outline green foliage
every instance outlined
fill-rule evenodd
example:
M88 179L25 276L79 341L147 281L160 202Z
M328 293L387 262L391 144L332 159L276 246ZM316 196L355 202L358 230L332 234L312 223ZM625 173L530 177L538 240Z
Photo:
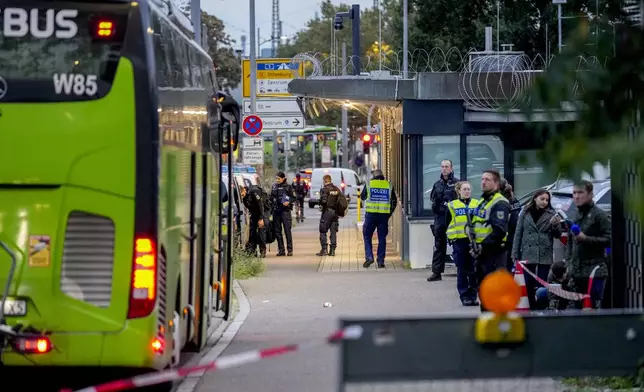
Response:
M561 172L570 178L579 178L582 171L592 172L592 163L599 162L605 164L609 162L614 173L623 173L629 165L640 171L644 166L644 134L640 129L639 115L644 97L644 41L641 29L621 24L612 33L613 27L609 22L613 22L621 16L607 14L596 25L598 31L605 32L594 37L589 34L588 25L580 25L569 40L565 51L552 62L547 72L536 80L530 92L530 106L525 109L529 116L536 110L546 109L551 116L561 110L561 102L567 102L579 112L579 121L560 125L556 131L554 122L539 124L539 128L549 134L544 155L551 170ZM634 192L623 196L634 210L644 216L644 200L641 193L644 177L641 176ZM586 50L591 39L596 44L593 50L597 60L592 64L586 63L581 67L579 54ZM613 189L620 190L622 176L612 177Z
M223 21L215 16L202 11L202 23L206 26L208 41L208 54L212 57L216 70L217 81L219 86L222 90L228 90L236 88L241 83L241 61L235 52L232 46L235 42L225 30Z
M562 381L564 385L570 386L575 388L574 391L596 390L596 388L606 388L609 390L621 390L642 387L641 380L639 381L634 377L585 377L581 378L567 378Z
M265 272L266 267L262 259L249 255L241 249L235 248L233 252L233 267L232 274L234 279L242 280L260 276Z

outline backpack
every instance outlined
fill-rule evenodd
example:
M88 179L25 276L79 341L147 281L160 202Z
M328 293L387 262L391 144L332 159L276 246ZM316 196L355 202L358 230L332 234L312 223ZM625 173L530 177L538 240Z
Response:
M335 209L336 212L339 217L344 217L347 215L348 209L348 200L341 190L338 189L339 193L340 193L338 197L337 203Z

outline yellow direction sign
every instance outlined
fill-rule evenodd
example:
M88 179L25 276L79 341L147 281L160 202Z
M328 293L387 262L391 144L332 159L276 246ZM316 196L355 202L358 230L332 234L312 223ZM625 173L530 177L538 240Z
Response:
M288 92L288 84L298 73L301 78L304 74L304 62L292 63L292 59L286 58L264 58L262 59L257 59L257 76L256 97L265 97L290 96ZM244 59L242 63L242 87L243 97L247 98L250 97L251 88L250 79L250 59Z

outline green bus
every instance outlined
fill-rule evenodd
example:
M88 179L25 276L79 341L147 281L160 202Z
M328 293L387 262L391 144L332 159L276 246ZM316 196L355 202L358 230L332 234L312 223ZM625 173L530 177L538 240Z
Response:
M140 373L177 366L183 349L198 351L206 346L208 327L219 298L230 298L230 286L221 256L221 156L230 145L222 137L238 138L240 115L238 103L218 90L212 58L189 36L184 17L160 1L83 1L5 0L0 6L0 175L0 290L5 286L0 313L0 371L51 369L56 372L83 367L74 377L91 374L84 370L95 367L102 379L124 372Z

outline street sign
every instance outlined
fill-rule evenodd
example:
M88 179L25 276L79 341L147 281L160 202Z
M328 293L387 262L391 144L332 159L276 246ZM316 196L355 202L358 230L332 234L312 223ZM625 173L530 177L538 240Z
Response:
M256 113L261 115L266 114L278 115L293 114L302 114L295 98L264 98L256 100ZM251 114L251 100L243 99L244 114Z
M257 80L256 93L258 97L267 96L282 96L287 97L292 95L288 93L288 83L295 78L297 73L301 78L304 74L304 66L303 62L293 63L291 58L263 58L257 60ZM242 90L244 98L250 98L250 60L245 58L242 62Z
M295 115L291 116L265 116L263 119L263 129L279 130L304 129L305 127L305 121L303 116L299 115L300 116Z
M251 115L244 118L243 123L243 129L246 134L250 136L256 136L260 133L263 128L263 124L261 118L255 115Z
M251 137L249 138L243 138L242 141L242 145L243 149L259 149L263 150L264 148L264 143L263 138L259 137Z
M243 165L264 165L264 152L262 148L262 150L256 149L243 149Z
M567 0L552 0L552 3L555 4L567 4Z

